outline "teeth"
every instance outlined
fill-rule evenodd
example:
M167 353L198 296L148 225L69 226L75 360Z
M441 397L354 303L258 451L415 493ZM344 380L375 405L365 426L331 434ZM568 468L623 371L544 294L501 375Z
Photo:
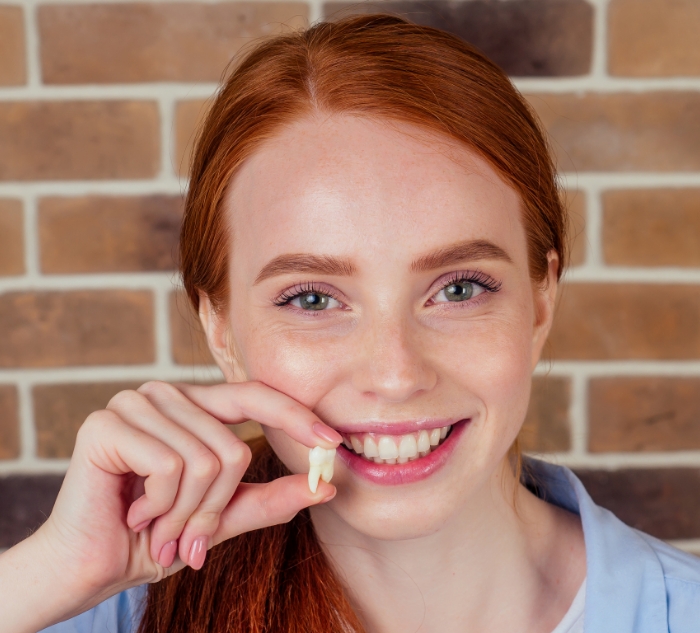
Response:
M309 488L314 495L317 490L319 478L326 482L330 482L333 475L333 469L336 449L325 449L318 446L309 450L309 459L310 469L308 475Z
M417 443L417 451L422 453L423 452L430 450L430 436L427 430L420 431Z
M364 442L364 453L366 457L370 458L374 458L379 457L379 452L376 444L373 438L366 436Z
M383 436L377 437L372 434L367 434L363 437L354 435L344 438L344 445L355 453L364 457L368 460L380 464L402 464L429 455L446 437L452 426L447 426L399 436Z
M416 438L412 435L404 435L401 440L398 449L399 458L403 458L407 461L408 458L416 456L418 452L417 443Z
M392 438L387 436L380 437L378 445L379 457L384 460L397 459L399 455L398 447Z
M356 437L355 436L351 436L351 442L352 448L355 452L359 454L363 453L363 445L361 441Z

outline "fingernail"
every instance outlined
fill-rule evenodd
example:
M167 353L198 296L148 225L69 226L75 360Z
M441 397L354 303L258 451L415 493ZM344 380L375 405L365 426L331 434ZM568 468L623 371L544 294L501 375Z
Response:
M164 545L161 550L158 559L158 563L164 568L168 568L172 566L174 562L177 550L177 540L172 540Z
M315 423L312 428L315 434L320 438L328 442L333 443L340 443L343 439L341 435L331 428L321 423Z
M205 561L207 550L207 537L197 537L192 544L189 557L189 566L196 570L201 569Z
M150 519L140 523L132 528L135 533L137 533L141 531L147 527L151 522L151 519Z

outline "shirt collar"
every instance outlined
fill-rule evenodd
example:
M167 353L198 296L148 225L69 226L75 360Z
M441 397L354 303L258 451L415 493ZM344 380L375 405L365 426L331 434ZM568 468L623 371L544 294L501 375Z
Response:
M587 567L587 588L584 621L585 631L599 633L668 633L667 597L663 569L653 549L641 534L623 523L607 510L595 504L578 478L567 468L529 458L524 461L525 480L529 488L544 500L580 515L584 533Z

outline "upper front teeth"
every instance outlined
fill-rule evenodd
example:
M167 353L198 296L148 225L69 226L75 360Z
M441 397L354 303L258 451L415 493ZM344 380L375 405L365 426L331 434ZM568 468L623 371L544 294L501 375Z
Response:
M309 458L310 468L308 476L309 487L311 492L315 494L318 486L319 478L326 482L330 482L333 475L333 470L336 449L325 449L318 446L309 450Z
M400 436L385 435L376 437L372 434L365 434L363 439L360 434L353 434L344 440L345 446L352 451L378 463L403 463L421 456L425 456L445 438L451 427L447 426Z

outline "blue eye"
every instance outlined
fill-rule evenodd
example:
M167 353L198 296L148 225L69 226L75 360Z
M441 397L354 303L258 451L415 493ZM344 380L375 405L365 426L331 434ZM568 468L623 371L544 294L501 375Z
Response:
M316 311L322 311L330 308L339 307L340 303L335 299L326 294L318 292L305 292L294 297L288 302L292 305L303 310Z
M450 284L438 292L434 297L434 301L438 303L447 302L460 302L465 301L486 291L482 286L466 280L461 280Z

